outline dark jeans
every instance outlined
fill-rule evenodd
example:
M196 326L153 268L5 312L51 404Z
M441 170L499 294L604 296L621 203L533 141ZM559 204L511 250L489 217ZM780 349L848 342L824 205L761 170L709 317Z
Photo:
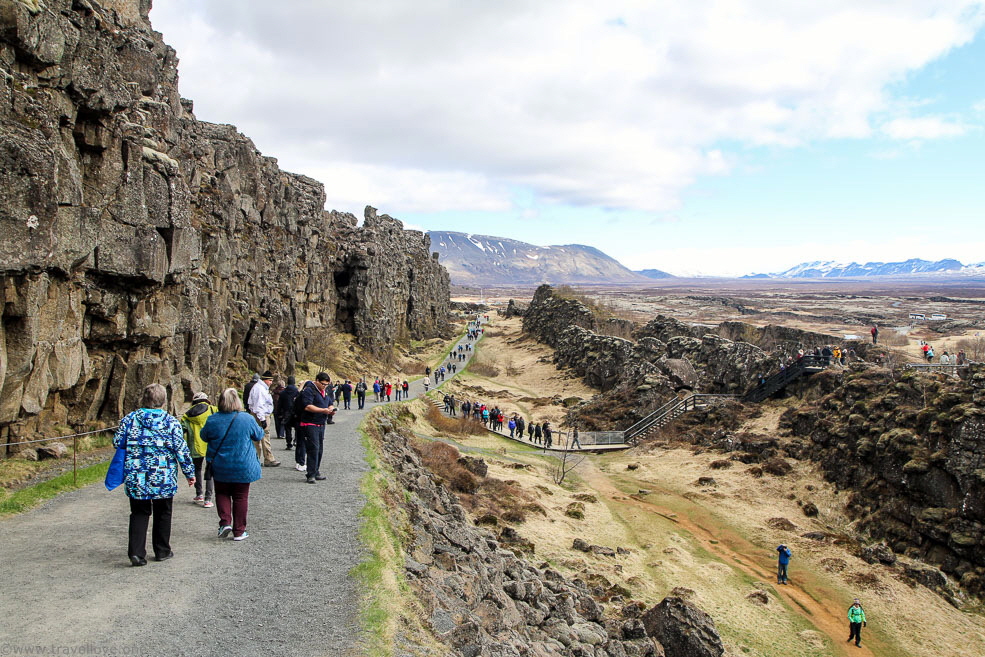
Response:
M239 536L243 534L246 528L249 502L248 502L250 483L230 483L217 481L215 485L216 493L216 507L221 526L232 526L234 536Z
M366 394L365 392L357 393L358 408L363 409L365 404Z
M285 436L286 423L282 422L278 416L274 415L275 430L277 438L284 438Z
M306 463L306 455L307 451L306 446L306 441L304 435L303 427L294 427L295 433L295 460L297 464L304 466Z
M286 448L290 448L293 446L296 439L296 425L292 422L285 422L281 425L283 432L282 436L286 441Z
M205 457L193 457L193 461L195 468L195 475L196 479L195 486L196 496L203 496L203 490L204 468L205 461ZM205 488L204 499L210 502L213 498L214 483L211 478L205 481Z
M165 556L171 552L170 541L173 497L149 500L130 499L129 536L128 555L146 558L146 536L151 515L153 514L152 545L156 557Z
M860 645L861 639L861 635L862 623L850 622L850 636L848 641L855 639L856 645Z
M307 426L301 427L304 433L307 453L307 469L306 473L308 478L312 478L316 476L320 476L320 466L323 450L325 425L317 425L315 426Z
M787 573L788 568L788 564L778 563L777 576L778 582L782 583L787 581L788 574Z

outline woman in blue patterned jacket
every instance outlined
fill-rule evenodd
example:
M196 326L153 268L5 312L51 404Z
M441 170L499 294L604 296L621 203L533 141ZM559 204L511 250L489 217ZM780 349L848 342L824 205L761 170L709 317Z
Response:
M173 557L170 542L173 497L177 491L177 469L179 465L190 486L195 484L195 469L179 421L162 410L168 398L165 388L159 384L150 384L143 389L141 408L122 418L114 439L114 447L126 449L125 470L125 491L130 500L129 537L128 554L133 566L146 566L146 535L150 518L153 513L152 544L157 562Z

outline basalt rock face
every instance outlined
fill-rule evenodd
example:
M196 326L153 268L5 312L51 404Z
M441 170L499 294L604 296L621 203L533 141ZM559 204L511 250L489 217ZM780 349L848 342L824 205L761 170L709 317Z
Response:
M320 182L281 170L232 126L203 123L194 118L191 102L178 97L176 55L149 26L149 0L53 0L44 4L7 0L0 4L0 292L4 306L0 331L0 441L8 442L49 423L112 422L133 406L143 385L157 381L170 388L172 408L183 408L194 390L216 391L229 380L268 368L289 374L298 361L318 358L333 331L352 332L369 351L382 352L397 339L431 337L446 330L449 287L447 274L432 256L427 235L402 229L401 223L368 207L361 228L353 215L324 211L325 193Z
M544 284L538 287L524 314L522 324L524 332L531 334L539 341L556 348L562 332L569 327L576 326L593 331L597 329L597 322L591 311L578 300L556 296L551 285Z
M555 348L555 362L562 367L569 367L592 386L607 394L577 409L578 421L590 429L614 428L633 422L680 391L694 391L720 393L742 393L751 385L757 373L767 372L773 361L764 351L748 343L732 341L710 333L714 328L686 324L664 316L659 316L634 332L625 320L599 321L587 307L578 300L555 296L550 286L544 285L537 290L523 317L524 331ZM635 341L600 333L605 331L634 336Z
M781 419L781 427L805 441L804 454L820 463L827 478L852 492L846 509L856 518L859 530L887 543L894 552L935 564L973 594L985 595L985 391L985 370L974 367L964 380L907 372L894 381L886 369L868 367L844 374L842 384L815 402L788 410Z
M690 637L699 637L702 645L721 646L713 621L698 608L671 597L643 616L641 603L632 602L619 609L606 610L583 580L570 580L552 567L531 565L516 546L522 541L510 527L497 537L487 529L476 528L456 496L428 470L388 418L378 420L381 444L378 453L395 475L399 486L408 494L390 496L391 504L399 504L401 515L407 519L405 574L421 605L428 631L454 655L626 657L661 657L672 654L717 657L721 652L672 652L668 642L684 642L689 649L698 643ZM662 611L669 606L675 610L673 617Z

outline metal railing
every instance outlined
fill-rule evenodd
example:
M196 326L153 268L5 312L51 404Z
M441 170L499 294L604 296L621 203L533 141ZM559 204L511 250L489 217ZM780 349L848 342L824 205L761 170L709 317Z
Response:
M673 399L663 405L623 432L623 442L630 442L654 428L658 428L687 412L706 405L702 402L738 397L732 394L693 393L685 397Z

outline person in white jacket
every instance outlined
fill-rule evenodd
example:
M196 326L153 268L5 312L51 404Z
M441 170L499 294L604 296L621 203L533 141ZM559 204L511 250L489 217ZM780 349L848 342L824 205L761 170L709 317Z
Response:
M264 435L262 440L255 443L258 458L262 460L264 467L276 467L281 464L273 456L269 437L270 427L274 423L270 421L274 408L273 400L268 388L274 379L273 375L268 369L260 378L260 382L252 387L247 402L248 411L256 418L258 423L264 430Z

